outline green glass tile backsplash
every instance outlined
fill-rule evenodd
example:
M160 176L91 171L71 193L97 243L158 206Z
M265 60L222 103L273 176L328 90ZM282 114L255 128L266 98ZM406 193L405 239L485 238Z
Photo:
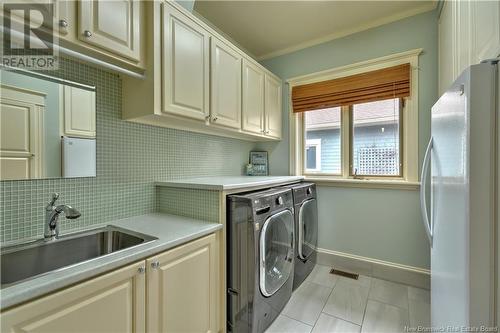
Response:
M184 177L218 175L240 175L247 160L249 151L256 145L251 142L126 122L121 119L121 80L118 75L73 60L61 59L59 70L49 74L71 80L96 86L97 96L97 178L33 180L29 181L0 181L0 241L4 242L40 236L43 234L44 207L49 199L52 192L60 193L59 203L71 204L83 214L80 218L74 220L60 219L60 227L62 232L81 229L122 218L158 211L159 199L153 181ZM212 220L215 209L206 210L207 206L193 208L192 216ZM161 199L162 204L169 200L176 200L165 205L171 210L186 203L166 194ZM178 211L182 212L186 209L180 206ZM211 205L213 200L209 200L206 204Z
M211 222L219 222L219 191L176 188L161 186L157 188L158 208L160 212L183 216L198 219L202 219Z

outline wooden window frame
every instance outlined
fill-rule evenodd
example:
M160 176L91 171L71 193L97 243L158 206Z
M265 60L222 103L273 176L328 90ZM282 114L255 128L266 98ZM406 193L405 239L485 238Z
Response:
M419 169L418 120L418 57L423 49L416 49L400 53L319 72L289 79L289 97L290 171L291 175L303 175L308 180L313 181L320 185L349 187L386 188L413 190L419 189L419 180L418 173ZM306 172L304 163L305 131L304 112L298 113L293 113L291 99L292 86L317 82L361 73L409 62L411 66L411 94L409 98L405 98L400 113L400 159L401 167L399 176L368 176L354 177L350 169L351 153L351 121L349 105L341 107L341 174L334 174L311 172Z

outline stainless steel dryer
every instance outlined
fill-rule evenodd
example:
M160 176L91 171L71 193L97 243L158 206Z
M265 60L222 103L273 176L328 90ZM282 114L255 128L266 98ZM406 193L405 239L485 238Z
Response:
M279 314L291 296L293 283L294 247L294 225L292 192L288 189L280 188L239 195L228 196L227 243L227 330L231 332L257 333L264 332Z
M295 184L284 187L291 189L293 194L295 222L295 256L294 277L293 290L295 290L307 277L313 269L316 263L317 254L318 224L316 188L315 183L305 182Z

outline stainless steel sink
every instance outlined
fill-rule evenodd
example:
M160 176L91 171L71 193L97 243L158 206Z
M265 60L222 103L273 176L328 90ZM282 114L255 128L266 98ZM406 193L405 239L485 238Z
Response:
M100 257L141 244L155 240L155 237L150 236L111 226L62 236L58 240L48 241L40 240L29 243L13 246L0 248L0 260L1 264L0 279L1 288L59 269Z

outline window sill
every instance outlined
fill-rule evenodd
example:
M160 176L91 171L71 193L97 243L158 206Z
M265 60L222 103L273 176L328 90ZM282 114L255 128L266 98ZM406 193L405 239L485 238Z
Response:
M403 180L396 180L374 179L348 179L328 177L310 176L306 176L304 180L313 182L321 186L342 187L359 188L382 189L389 189L412 190L419 190L420 186L420 182L415 182Z

